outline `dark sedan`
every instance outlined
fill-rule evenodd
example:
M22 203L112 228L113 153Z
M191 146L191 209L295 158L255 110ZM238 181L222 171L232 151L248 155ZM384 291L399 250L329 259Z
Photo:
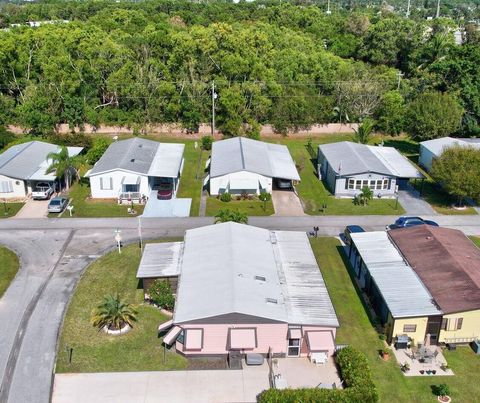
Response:
M365 232L365 231L361 226L357 225L347 225L344 231L345 244L349 246L351 242L351 238L350 234L353 233L358 233Z
M387 230L400 228L404 228L411 227L419 225L429 225L437 227L439 226L436 222L429 220L425 220L420 217L416 217L409 216L405 217L401 217L396 220L394 224L387 226Z

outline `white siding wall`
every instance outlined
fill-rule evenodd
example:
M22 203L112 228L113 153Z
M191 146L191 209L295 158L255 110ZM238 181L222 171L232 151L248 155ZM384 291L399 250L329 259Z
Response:
M23 198L27 196L25 188L26 189L24 181L19 179L11 178L6 176L0 175L0 182L9 182L11 185L13 192L8 192L4 193L0 191L0 198L4 199L4 198L8 199Z
M116 199L119 195L119 193L122 189L122 179L126 176L138 175L136 174L130 173L123 171L118 170L107 173L97 175L90 177L91 197L94 198L114 198ZM149 194L149 190L148 177L142 175L140 183L140 192L146 196L150 195ZM102 191L100 178L103 178L104 188L108 186L110 182L110 178L112 178L112 183L113 185L111 190L103 189Z
M435 156L431 151L424 146L424 145L420 144L420 148L419 163L422 166L429 172L432 166L432 161Z
M238 172L210 179L210 195L216 195L221 194L228 190L228 185L231 179L251 179L257 181L257 185L256 194L260 193L258 182L266 183L266 187L265 189L268 193L272 193L272 178L268 177L258 174L246 171Z
M372 190L375 198L377 198L379 194L383 197L393 197L394 195L396 184L396 178L372 173L373 174L362 174L349 176L349 178L371 180L377 180L390 179L390 188L383 190ZM357 189L345 189L346 185L347 178L340 177L336 179L335 194L336 197L354 197L358 193L361 191Z

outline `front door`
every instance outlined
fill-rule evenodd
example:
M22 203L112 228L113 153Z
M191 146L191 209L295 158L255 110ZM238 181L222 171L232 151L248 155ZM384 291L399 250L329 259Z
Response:
M430 334L430 344L433 345L437 345L438 343L438 339L441 326L442 320L441 316L432 316L428 318L426 329L425 340L427 336L427 334Z
M289 339L288 340L288 348L287 355L290 357L298 357L300 354L300 339L296 338L291 338Z

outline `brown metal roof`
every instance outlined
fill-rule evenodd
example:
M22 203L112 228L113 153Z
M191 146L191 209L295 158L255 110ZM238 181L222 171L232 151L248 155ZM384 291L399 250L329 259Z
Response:
M445 314L480 309L480 250L459 230L423 225L389 231L390 236L405 258L423 282L440 308Z

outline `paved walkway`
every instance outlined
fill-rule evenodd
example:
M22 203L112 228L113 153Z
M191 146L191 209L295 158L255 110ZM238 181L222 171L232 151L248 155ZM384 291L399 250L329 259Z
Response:
M158 403L162 402L175 403L193 402L197 403L234 402L256 402L256 395L269 388L268 375L268 368L263 367L255 368L251 367L248 371L236 370L171 371L151 372L67 374L56 374L55 379L52 403Z
M206 190L201 190L201 194L199 212L199 216L201 217L205 217L206 213L206 208L208 193Z
M273 190L272 193L272 200L275 211L275 216L304 216L305 214L303 210L303 207L299 198L293 191L289 191Z
M28 199L27 201L21 209L16 215L15 218L45 218L48 214L48 205L50 200L38 200Z
M399 190L399 195L398 199L400 203L403 207L408 215L437 215L437 212L423 199L421 197L418 191L417 191L409 187L403 190Z

